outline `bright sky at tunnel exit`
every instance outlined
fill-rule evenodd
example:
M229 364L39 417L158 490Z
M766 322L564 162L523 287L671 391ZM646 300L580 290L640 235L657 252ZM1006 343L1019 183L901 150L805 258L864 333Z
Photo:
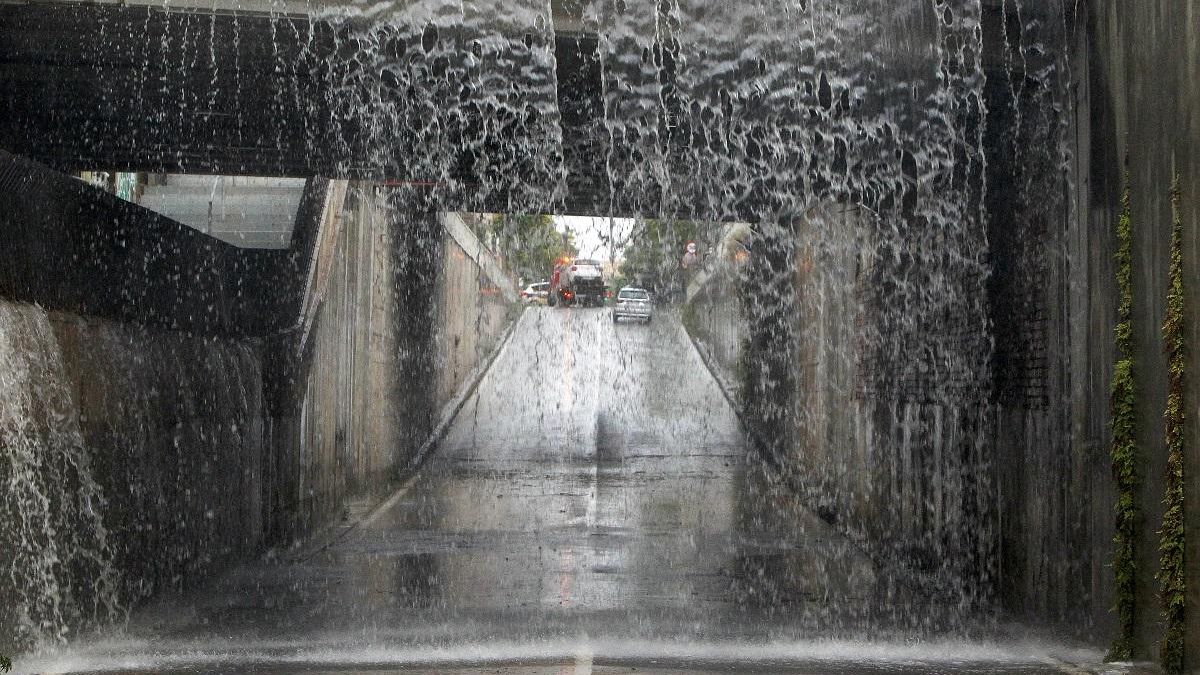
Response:
M573 231L580 256L608 260L621 260L623 250L633 232L635 220L627 218L613 218L598 216L578 216L556 215L552 218L556 228L561 232Z

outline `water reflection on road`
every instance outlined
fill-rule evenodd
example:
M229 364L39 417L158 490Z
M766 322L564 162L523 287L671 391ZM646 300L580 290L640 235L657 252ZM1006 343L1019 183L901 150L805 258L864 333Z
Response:
M135 614L127 631L98 643L78 645L48 663L51 668L132 667L155 669L220 664L219 670L324 667L486 660L530 665L571 655L567 663L658 654L669 644L697 658L721 645L759 645L734 661L777 672L790 663L802 672L842 672L835 657L814 671L803 670L803 660L831 647L797 647L797 639L878 637L887 631L880 623L881 582L870 559L776 487L748 450L731 408L672 316L664 314L652 325L613 324L608 310L527 310L497 361L463 408L436 453L396 497L324 549L243 566L187 597L167 598ZM1036 672L1026 659L987 652L988 672ZM890 667L884 650L852 672ZM707 657L718 671L723 661L715 651ZM775 659L754 666L753 653ZM865 647L838 658L862 658Z

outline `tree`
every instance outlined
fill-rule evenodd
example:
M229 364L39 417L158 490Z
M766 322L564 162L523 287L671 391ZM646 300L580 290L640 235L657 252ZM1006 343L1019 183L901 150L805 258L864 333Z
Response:
M684 220L666 221L648 219L636 225L633 235L623 250L623 262L618 272L623 282L647 289L656 297L671 297L684 291L684 273L679 265L687 243L694 240L698 245L702 257L709 249L716 230L715 226Z
M548 278L556 261L565 256L570 258L578 254L572 232L560 233L555 227L551 216L543 214L503 214L492 219L486 226L485 237L495 242L499 253L507 262L509 270L528 280L537 280Z

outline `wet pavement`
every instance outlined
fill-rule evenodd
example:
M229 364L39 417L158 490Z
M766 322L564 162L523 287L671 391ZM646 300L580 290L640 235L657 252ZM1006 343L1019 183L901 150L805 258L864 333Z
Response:
M391 498L330 542L234 569L192 595L164 598L134 613L127 629L27 662L39 671L110 670L213 672L453 672L458 673L873 672L1080 672L1065 663L1094 660L1098 654L1027 641L970 640L974 627L942 628L940 607L905 596L859 548L787 497L749 452L733 412L673 316L662 313L652 325L613 324L608 309L528 309L505 347L425 465Z

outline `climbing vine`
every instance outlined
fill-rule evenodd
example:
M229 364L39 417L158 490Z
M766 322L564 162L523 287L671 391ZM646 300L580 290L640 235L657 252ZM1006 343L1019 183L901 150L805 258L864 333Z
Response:
M1162 329L1168 368L1168 394L1164 418L1164 427L1167 450L1167 465L1163 520L1159 535L1160 568L1158 574L1160 585L1160 598L1165 630L1160 649L1162 665L1167 672L1182 672L1185 611L1184 529L1183 438L1185 415L1184 400L1186 369L1182 248L1182 220L1179 206L1180 192L1177 178L1172 188L1172 227L1166 312Z
M1136 592L1137 569L1136 552L1140 515L1137 497L1140 481L1136 440L1135 404L1136 396L1132 343L1132 228L1129 190L1127 186L1122 196L1122 209L1117 224L1116 278L1119 301L1115 334L1118 361L1115 366L1110 391L1112 410L1112 439L1111 454L1112 468L1117 491L1116 522L1114 541L1115 603L1119 632L1112 645L1108 656L1109 660L1127 660L1133 657L1137 613Z

